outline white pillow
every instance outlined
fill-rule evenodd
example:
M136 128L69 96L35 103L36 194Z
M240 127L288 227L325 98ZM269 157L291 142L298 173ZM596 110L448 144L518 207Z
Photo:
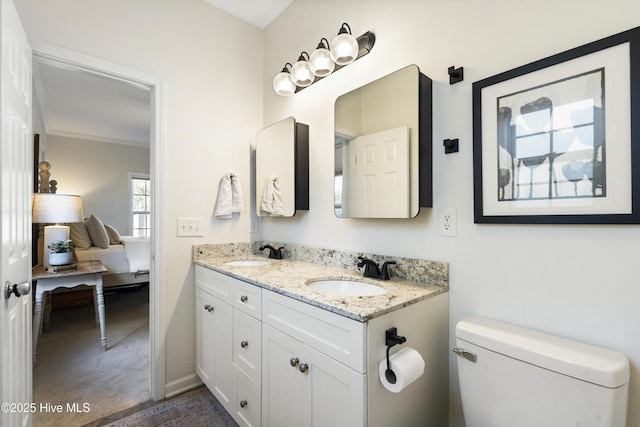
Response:
M117 245L121 243L121 238L120 234L113 226L106 224L104 226L108 234L110 243L112 245Z
M110 240L106 229L103 223L99 218L92 214L91 216L84 221L84 223L90 235L93 246L96 246L105 249L109 247Z
M91 238L87 229L84 223L80 222L78 223L71 223L67 224L70 228L70 234L69 238L72 242L72 244L75 249L84 250L89 249L92 245Z

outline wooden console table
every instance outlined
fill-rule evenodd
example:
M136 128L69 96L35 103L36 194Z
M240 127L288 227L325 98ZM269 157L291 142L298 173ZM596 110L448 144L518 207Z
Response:
M35 364L36 356L37 342L42 329L43 317L43 301L45 294L56 289L61 287L68 288L73 288L80 285L94 286L94 304L96 312L96 321L99 325L101 337L101 347L104 352L107 348L107 344L105 330L105 311L103 291L102 273L108 271L99 260L91 260L93 261L77 262L77 269L55 273L46 272L43 266L39 265L33 268L32 273L32 280L36 281L35 292L35 300L33 324L33 361Z

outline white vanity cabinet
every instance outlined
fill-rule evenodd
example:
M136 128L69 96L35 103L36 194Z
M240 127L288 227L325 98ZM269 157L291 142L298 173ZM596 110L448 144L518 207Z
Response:
M196 372L201 379L222 405L234 418L239 425L249 427L260 426L261 404L261 323L259 318L261 311L261 288L249 284L197 265L196 270Z
M411 427L415 426L438 427L448 424L448 293L441 293L361 322L273 291L238 280L201 266L196 266L197 374L240 426L294 427ZM392 354L402 348L411 347L418 351L426 362L424 374L400 393L393 393L384 388L378 377L379 363L386 361L385 331L396 326L399 335L407 336L406 343L391 350Z

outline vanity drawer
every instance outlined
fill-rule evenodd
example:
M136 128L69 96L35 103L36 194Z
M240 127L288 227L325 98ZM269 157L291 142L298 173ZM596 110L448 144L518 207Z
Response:
M232 292L235 280L230 277L198 265L197 264L195 273L196 279L196 287L197 287L214 296L227 303L232 304Z
M243 371L254 381L260 385L261 380L261 367L262 345L261 322L258 320L238 310L234 310L234 322L233 359L235 365Z
M364 349L366 348L366 324L356 321L309 304L298 301L271 291L263 290L262 294L263 322L279 330L361 373L366 373L366 365Z
M233 303L234 307L255 318L260 320L262 312L261 307L261 288L257 286L238 280L233 279Z
M233 367L234 377L234 396L235 406L232 415L236 422L242 427L259 427L261 424L261 387L251 379L241 370L236 366Z

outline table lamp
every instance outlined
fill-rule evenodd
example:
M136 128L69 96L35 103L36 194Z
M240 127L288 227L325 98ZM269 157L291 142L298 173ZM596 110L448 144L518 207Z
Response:
M32 223L56 224L44 226L44 245L43 264L45 267L49 266L49 253L48 246L52 243L58 241L65 241L69 239L69 226L59 224L62 223L83 222L83 213L81 197L76 195L41 193L37 193L33 195L33 200Z

